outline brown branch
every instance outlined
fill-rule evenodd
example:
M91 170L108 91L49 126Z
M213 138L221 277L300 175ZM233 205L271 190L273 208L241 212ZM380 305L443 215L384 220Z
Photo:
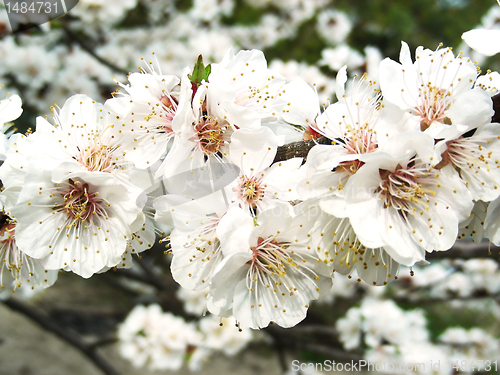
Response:
M49 317L36 310L33 306L28 306L16 299L11 297L3 302L6 306L15 311L19 312L36 323L44 329L53 333L79 350L86 356L106 375L119 375L119 373L105 358L96 351L96 346L91 344L91 345L85 343L77 333L66 329L64 329Z
M500 259L500 248L488 242L481 242L480 244L476 244L471 241L457 241L450 250L444 251L435 251L426 255L426 260L433 260L455 258L465 259L484 258L488 258L498 260Z
M491 121L493 122L500 123L500 93L492 97L493 104L493 108L495 112L493 116Z
M325 137L321 137L315 140L294 142L278 147L276 155L272 163L288 160L295 157L299 157L306 158L311 148L317 144L331 144L331 140Z
M278 147L277 153L273 162L274 163L287 160L296 157L301 157L306 159L309 152L311 148L318 144L330 144L332 141L325 137L321 137L315 140L294 142ZM494 122L500 123L500 93L492 97L493 107L494 111L495 111L491 121Z

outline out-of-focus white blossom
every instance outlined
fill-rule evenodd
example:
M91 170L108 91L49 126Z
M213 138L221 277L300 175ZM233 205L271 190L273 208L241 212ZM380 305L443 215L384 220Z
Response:
M319 62L320 65L324 65L328 66L331 70L335 71L339 71L344 65L348 65L349 69L354 70L358 68L365 63L362 54L345 44L341 44L334 48L327 48L322 51L322 58Z
M120 342L120 353L122 357L127 359L136 367L148 366L152 370L177 370L181 368L189 345L199 343L200 335L196 331L194 325L186 323L181 317L177 317L169 313L164 313L159 305L154 304L147 307L139 305L134 308L123 323L119 326L118 335Z
M365 298L359 308L352 308L347 312L346 317L338 320L335 327L339 331L341 340L345 349L353 349L361 346L365 344L370 348L378 348L386 343L397 346L403 346L406 342L408 336L412 337L412 343L425 343L428 339L428 332L426 329L426 321L422 311L418 310L404 311L397 306L392 300L379 300L371 298Z
M184 310L188 313L195 315L202 316L206 311L206 301L208 293L208 289L196 290L191 290L182 287L177 290L176 295L184 304Z
M193 6L190 11L191 16L196 19L199 19L205 21L211 21L218 18L220 16L227 16L231 14L234 6L234 0L194 0Z
M202 347L213 350L220 351L229 356L234 356L239 352L252 340L253 336L252 330L248 328L239 328L239 325L234 318L220 318L213 315L210 315L201 319L198 324L200 332L204 335Z
M302 80L314 88L320 101L324 105L330 102L330 99L335 92L335 81L323 74L318 67L301 62L298 62L294 60L284 62L280 60L273 60L270 65L270 69L276 71L287 78L288 81Z
M331 9L327 9L319 13L317 20L316 28L319 34L329 43L334 44L338 44L343 43L348 35L352 28L352 24L349 19L347 15L343 12L338 11Z
M458 328L448 328L437 340L450 346L450 359L452 363L457 363L460 368L464 359L468 365L474 360L477 369L484 369L486 365L483 361L490 361L490 363L497 358L500 347L500 341L480 328L474 328L469 330ZM463 372L472 374L470 365Z
M482 55L491 56L500 52L500 8L494 5L490 10L483 18L481 27L466 32L462 34L462 39L466 42L468 46Z
M79 17L86 23L92 23L97 21L103 25L116 23L122 20L126 13L128 11L136 7L137 4L137 0L80 0L77 5L72 11L72 13Z
M362 343L362 319L361 310L358 308L350 308L344 317L336 321L335 326L339 334L339 338L343 345L346 350L351 350L359 347Z

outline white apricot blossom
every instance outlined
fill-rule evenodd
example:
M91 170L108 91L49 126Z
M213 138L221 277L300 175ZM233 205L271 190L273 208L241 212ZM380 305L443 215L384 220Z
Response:
M251 212L254 216L263 211L278 200L288 202L299 198L295 188L301 177L298 170L302 162L302 158L294 158L272 164L275 157L278 146L282 144L281 138L277 136L268 128L262 127L256 129L240 129L233 134L229 148L230 160L241 170L238 178L228 186L229 193L228 198Z
M239 207L232 207L221 220L217 230L224 258L214 271L210 285L207 308L216 315L223 316L233 315L242 327L259 328L265 327L272 321L283 327L292 327L304 319L311 300L318 299L329 291L332 284L331 271L327 265L319 260L311 247L308 232L310 225L303 217L294 219L286 215L289 209L278 206L272 210L265 211L258 216L255 222L251 216Z
M477 68L471 60L461 54L455 57L449 48L432 51L419 46L416 51L416 62L412 61L408 45L402 41L399 63L387 58L380 63L380 86L383 93L384 101L396 105L401 111L398 115L395 111L393 122L400 124L400 131L415 130L420 130L437 139L446 137L448 133L465 132L490 122L493 113L490 96L481 90L473 90L473 84L477 75Z
M10 122L18 118L23 112L22 107L22 102L21 98L17 95L11 95L7 92L7 97L0 101L0 160L6 160L7 144L7 140L8 136L6 133L10 131L11 126Z
M39 260L46 269L63 269L72 271L83 277L88 278L105 267L113 267L119 263L134 230L131 226L135 221L141 210L136 203L138 195L131 192L112 176L105 176L88 171L74 172L69 176L59 180L49 171L33 171L27 173L25 185L19 194L19 199L16 205L10 210L17 221L16 241L20 249L28 255Z
M219 191L196 200L192 200L182 204L175 204L174 197L168 195L160 199L156 205L157 209L156 220L163 220L167 210L171 216L174 228L169 237L170 250L173 256L171 266L172 276L181 286L190 290L201 290L208 286L215 268L222 260L221 246L216 229L227 210L228 206L222 192Z
M171 148L155 176L167 178L179 173L203 167L207 163L217 163L221 164L228 163L228 147L231 136L236 129L227 119L227 112L220 106L206 82L198 87L192 102L192 107L187 112L182 127L176 135Z
M434 168L441 169L447 165L454 166L448 171L454 171L458 174L473 196L475 200L491 201L497 198L500 194L498 183L500 179L500 152L499 148L500 142L499 136L500 132L500 124L496 123L489 123L475 129L471 132L463 134L455 134L438 141L435 146L436 155L432 161L435 163Z
M70 270L86 278L106 267L113 267L119 263L133 232L140 229L142 211L141 188L134 185L131 181L127 165L119 148L118 140L111 134L107 114L100 105L83 95L75 95L69 99L60 111L54 111L55 127L42 118L38 119L36 132L25 140L21 137L21 145L12 144L15 149L27 153L18 157L14 164L8 164L19 176L12 184L22 183L17 202L10 210L17 223L16 240L18 247L29 256L39 260L46 269L54 270L61 269Z
M184 127L189 126L193 116L191 108L192 91L187 69L183 72L182 79L172 75L164 75L156 72L152 66L148 66L150 73L142 69L140 73L134 73L128 76L129 85L120 84L121 88L116 90L115 97L105 102L105 108L116 116L114 131L120 133L122 146L126 159L133 163L137 168L144 169L150 167L166 154L171 140L175 137L180 135Z
M374 153L372 158L351 177L345 187L344 196L347 203L346 211L352 226L360 241L365 246L371 248L384 247L391 257L399 263L409 266L425 259L425 251L448 250L454 243L457 236L459 223L469 217L473 205L472 196L463 183L454 175L444 170L433 170L424 160L429 158L429 150L433 145L432 139L423 133L402 133L399 137L392 137L391 142L386 143L383 152Z
M227 120L232 124L243 128L260 127L262 119L273 115L277 108L276 100L282 87L287 80L278 73L268 69L266 60L261 50L239 51L236 55L231 48L219 64L211 64L211 73L209 77L209 86L215 98L227 113Z
M118 335L120 342L120 355L131 362L136 367L148 366L151 370L177 370L181 368L188 350L188 346L199 342L200 334L196 332L194 325L185 322L184 319L167 312L163 312L160 306L155 303L147 307L140 305L136 306L129 314L125 321L119 326Z
M51 286L57 280L58 271L47 271L40 265L39 261L27 255L18 248L16 242L16 221L8 216L3 211L0 215L0 293L5 292L11 293L24 286L23 291L27 286L32 289L45 288Z

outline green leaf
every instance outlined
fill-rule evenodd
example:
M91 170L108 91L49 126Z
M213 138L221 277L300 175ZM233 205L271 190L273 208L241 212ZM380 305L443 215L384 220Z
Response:
M195 65L194 64L193 72L192 74L188 76L190 80L196 87L196 88L200 86L201 82L204 80L208 82L208 78L211 72L211 65L209 64L206 66L204 65L202 55L199 55L198 59Z

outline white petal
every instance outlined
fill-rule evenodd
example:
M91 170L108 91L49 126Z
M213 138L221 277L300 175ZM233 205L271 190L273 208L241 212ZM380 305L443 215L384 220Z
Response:
M399 59L402 65L406 66L410 66L413 64L412 62L410 50L408 44L405 42L403 41L401 42L402 46L400 52Z
M340 102L344 101L345 88L345 84L347 81L347 67L345 64L338 72L336 78L336 84L335 89L336 95L339 101Z
M289 123L295 125L309 126L309 125L314 123L316 116L320 113L318 95L308 84L301 80L297 80L286 84L283 88L284 93L281 95L280 100L284 102L283 109L282 118Z
M269 166L274 160L278 146L282 144L281 137L276 136L268 127L261 127L256 129L239 129L234 132L231 137L231 142L229 146L230 158L236 165L240 166L242 173L248 176L255 175Z
M13 95L9 97L0 101L0 125L3 125L4 123L12 121L16 119L21 115L23 111L21 107L22 103L21 98L17 95Z
M229 209L222 219L217 227L217 235L221 243L223 253L225 257L235 253L241 252L250 255L251 253L250 247L251 237L254 227L254 223L252 217L239 207L234 207Z
M463 33L462 38L470 47L481 54L488 56L494 55L500 52L500 30L473 29L467 32Z

